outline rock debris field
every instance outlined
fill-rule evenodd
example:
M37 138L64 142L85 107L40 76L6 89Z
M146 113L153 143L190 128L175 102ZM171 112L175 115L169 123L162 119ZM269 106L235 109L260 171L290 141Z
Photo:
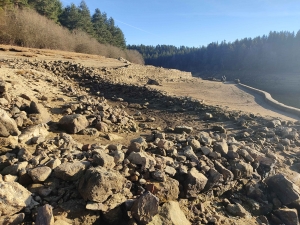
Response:
M237 224L274 224L299 225L298 212L300 208L300 141L299 136L300 122L294 119L263 117L247 112L226 110L189 97L174 96L154 87L165 82L189 82L190 74L174 70L136 65L121 59L121 67L92 67L66 60L51 61L35 59L10 58L0 60L0 224L35 224L39 225L92 224L142 224L160 225L211 224ZM129 79L134 79L139 82L133 83Z

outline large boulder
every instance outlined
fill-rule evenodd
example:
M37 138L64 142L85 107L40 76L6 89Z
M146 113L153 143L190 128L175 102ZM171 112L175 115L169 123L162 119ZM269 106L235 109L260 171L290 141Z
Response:
M179 183L177 180L167 177L166 176L166 180L163 182L148 182L146 186L146 187L149 191L153 190L153 191L158 198L159 198L160 202L167 202L173 200L173 201L178 199L179 191Z
M58 125L63 129L69 133L71 134L75 134L79 132L89 126L89 123L85 116L78 114L75 114L71 115L66 115L62 117L59 121Z
M231 163L232 168L231 170L235 176L236 179L243 178L250 178L252 176L253 172L253 167L249 164L241 160L236 160Z
M134 203L131 209L132 216L138 221L138 223L143 225L147 224L152 221L152 219L158 212L159 204L159 200L156 196L149 192L146 192L137 199Z
M30 192L25 188L23 186L16 182L8 182L0 181L0 200L1 198L0 205L0 213L2 216L5 215L12 215L18 212L24 208L25 207L29 206L32 200L31 192Z
M228 204L226 207L226 209L231 215L236 216L242 217L246 217L248 213L244 208L243 206L238 203L234 204Z
M130 162L134 164L141 165L142 167L142 169L148 169L156 165L156 162L154 158L150 155L145 152L131 152L129 156L127 158Z
M184 187L187 198L192 197L197 197L200 192L204 189L208 180L205 176L196 169L194 168L193 168L188 172L187 177L184 183Z
M233 180L234 178L234 176L232 172L224 167L222 164L217 161L214 162L214 163L216 170L222 174L225 182L228 182Z
M131 182L126 179L126 178L116 171L107 169L103 167L93 167L89 168L79 181L78 190L84 200L87 200L95 202L102 203L119 194L129 195L130 190L131 186Z
M49 133L48 130L49 128L47 124L40 124L38 125L32 126L25 129L19 137L19 142L23 143L30 144L32 143L32 139L40 137L44 139Z
M10 117L6 111L0 108L0 137L7 137L11 135L16 136L17 136L21 133L20 132L18 129L16 122Z
M277 196L282 203L283 205L287 205L299 200L300 198L300 190L298 186L281 174L277 174L275 175L270 177L265 180L266 183L271 191L275 192Z
M193 129L192 127L184 126L177 126L174 128L174 132L177 133L181 133L185 132L189 134L190 133L194 130Z
M47 166L43 166L41 167L37 167L33 169L29 170L29 172L28 173L34 182L42 182L46 180L50 175L52 171L52 169Z
M29 109L29 113L32 114L36 114L38 115L38 119L37 123L47 123L51 121L51 117L48 111L43 105L38 103L35 101L31 101Z
M181 209L179 203L175 201L170 201L166 203L160 208L158 215L157 213L157 215L153 217L153 220L148 224L151 225L189 225L191 224L187 219L185 215Z
M227 155L228 151L228 145L226 141L226 140L223 139L221 142L216 142L213 147L213 150L222 154L223 155Z
M93 158L93 162L98 165L104 167L108 169L112 169L115 165L114 161L114 157L113 157L109 155L103 151L99 150L101 151L94 151Z
M274 210L275 215L279 217L283 223L283 224L288 225L299 225L298 213L296 209L282 208L283 209L279 209L275 211Z
M184 151L184 155L189 159L192 161L197 163L198 165L199 163L199 162L198 158L194 152L192 146L187 146L183 149Z
M76 162L66 162L58 166L54 169L54 173L56 177L66 181L75 181L79 179L84 173L90 164L89 162L85 161L78 161Z

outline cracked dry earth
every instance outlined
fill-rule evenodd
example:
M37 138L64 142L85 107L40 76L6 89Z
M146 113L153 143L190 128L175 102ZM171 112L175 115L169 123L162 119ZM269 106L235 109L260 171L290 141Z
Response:
M190 73L132 64L124 59L117 60L87 55L54 51L1 46L0 73L0 200L0 224L181 224L278 224L299 225L298 214L300 198L299 180L300 164L299 152L300 148L300 123L295 116L280 113L263 104L259 98L242 91L232 84L225 84L192 78Z

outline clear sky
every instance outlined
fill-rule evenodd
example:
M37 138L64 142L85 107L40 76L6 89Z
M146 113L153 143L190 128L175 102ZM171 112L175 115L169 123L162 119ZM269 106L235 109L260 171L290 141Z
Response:
M101 12L106 12L108 16L113 18L117 26L123 31L127 44L161 45L163 44L179 46L197 47L204 46L212 42L220 42L225 40L230 42L247 37L253 38L259 36L266 35L271 31L288 31L297 33L300 28L300 0L85 0L85 1L93 15L95 8L99 8ZM68 5L72 2L78 6L81 0L61 0L64 6Z

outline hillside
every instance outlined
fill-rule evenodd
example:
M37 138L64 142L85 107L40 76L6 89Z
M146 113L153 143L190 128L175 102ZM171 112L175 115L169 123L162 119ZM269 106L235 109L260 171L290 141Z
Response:
M194 76L204 78L213 77L219 79L225 75L228 80L240 79L243 83L269 92L277 100L294 107L300 108L300 101L297 97L300 93L299 85L300 81L299 73L300 69L299 64L300 54L300 32L295 33L286 31L275 32L271 31L268 35L264 35L253 38L245 38L231 42L222 41L221 43L214 42L202 47L192 47L182 46L178 47L170 45L159 45L155 46L135 45L128 46L129 49L137 50L143 55L146 65L160 66L166 68L172 68L192 72Z
M197 79L187 72L134 64L122 58L112 59L95 55L15 47L2 45L0 53L0 114L0 171L1 175L0 204L0 224L97 224L284 224L298 224L298 210L300 197L299 180L300 123L297 117L277 111L266 105L259 96L254 96L240 89L235 84Z

